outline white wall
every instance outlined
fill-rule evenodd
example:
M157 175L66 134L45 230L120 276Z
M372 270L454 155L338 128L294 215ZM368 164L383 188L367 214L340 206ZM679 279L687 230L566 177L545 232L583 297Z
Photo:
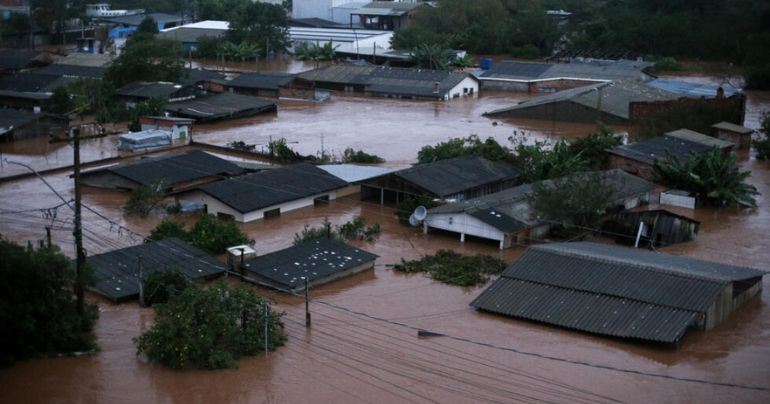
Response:
M457 233L475 236L498 241L503 241L505 234L491 226L471 216L464 213L456 213L452 214L429 214L424 222L430 227L436 228Z
M296 19L305 18L319 18L327 20L331 20L332 17L331 12L331 8L335 0L293 0L292 9L292 18Z
M221 213L233 216L235 221L243 223L258 220L264 218L264 212L280 208L281 213L314 205L314 201L316 198L328 195L330 201L336 199L336 191L328 192L268 207L243 214L237 211L218 200L201 191L195 191L178 196L180 202L206 204L209 214L215 215Z
M470 96L474 98L478 98L479 86L479 82L473 78L467 77L456 86L451 89L448 94L448 98L451 99L455 97L463 97ZM464 91L468 88L468 92ZM469 92L472 91L472 94Z

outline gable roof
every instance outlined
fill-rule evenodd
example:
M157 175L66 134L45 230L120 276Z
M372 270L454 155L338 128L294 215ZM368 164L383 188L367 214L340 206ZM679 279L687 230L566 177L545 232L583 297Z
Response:
M754 130L749 128L744 127L733 123L723 121L711 126L714 128L730 131L742 134L750 134L754 132Z
M95 284L92 288L95 292L115 301L120 301L137 297L139 292L137 276L139 272L138 267L141 259L143 280L155 272L170 270L182 272L188 279L210 278L220 275L228 269L224 264L201 250L179 239L170 238L138 245L88 257L88 262L94 269Z
M559 79L572 79L601 81L624 80L628 79L641 80L650 77L642 71L646 68L652 66L652 63L623 60L618 61L603 62L593 61L589 62L553 63L510 61L502 61L495 64L480 75L481 79L493 79L511 81L529 82Z
M717 85L705 83L694 83L680 80L657 78L646 83L650 86L686 97L697 98L714 98L717 96L718 88L722 88L725 96L729 97L741 92L742 90L727 83L721 85Z
M246 170L229 161L201 151L196 150L185 153L175 154L158 157L141 159L136 161L83 172L84 177L108 172L136 182L142 185L149 186L161 182L167 186L182 183L213 176L236 176L246 173Z
M20 92L51 92L58 87L64 86L74 81L74 79L43 74L31 73L17 73L0 79L0 90Z
M277 109L276 103L255 97L227 92L224 93L177 102L167 104L164 110L183 117L193 118L199 121L207 121L254 114L267 111L273 111Z
M280 87L290 83L296 76L288 73L274 72L267 72L265 73L243 73L225 84L229 87L235 87L255 89L267 89L276 90Z
M670 343L678 341L698 316L706 311L729 282L754 279L763 276L764 272L752 269L645 251L595 243L580 242L547 244L529 247L523 256L506 269L498 280L473 301L472 305L479 309L605 335Z
M665 159L669 154L679 159L680 161L686 159L689 155L702 153L709 150L713 147L702 143L698 143L676 137L668 136L661 136L623 145L617 146L607 151L608 153L648 164L652 164L659 159Z
M234 179L230 179L201 186L200 190L239 212L246 213L287 202L308 197L341 188L347 185L346 182L308 163L300 163L264 171L244 176Z
M186 86L189 85L194 85L204 81L224 79L224 75L218 72L212 70L204 69L186 69L187 77L181 79L181 83Z
M282 289L292 290L304 287L304 278L307 278L309 283L322 279L375 260L378 256L340 241L325 239L307 241L289 248L268 254L247 261L240 267L245 270L253 272L267 279L272 286Z
M0 108L0 134L5 132L29 124L39 119L44 115L40 114L36 114L30 111L19 110L6 108Z
M146 98L168 98L173 94L183 89L183 85L167 82L146 82L138 81L127 84L116 91L115 94L120 96Z
M666 132L665 135L705 145L711 147L716 147L720 149L727 149L735 146L734 143L687 129L679 129L670 132Z
M493 162L478 156L462 156L430 163L418 164L410 168L394 172L393 174L439 197L445 197L487 184L518 178L522 172L518 169L505 163Z
M34 59L39 56L42 52L34 49L18 49L0 48L0 70L8 69L9 70L16 70L28 67L35 63Z
M106 71L106 68L97 66L87 66L55 63L50 65L33 70L34 73L58 76L62 76L76 78L92 78L101 79Z

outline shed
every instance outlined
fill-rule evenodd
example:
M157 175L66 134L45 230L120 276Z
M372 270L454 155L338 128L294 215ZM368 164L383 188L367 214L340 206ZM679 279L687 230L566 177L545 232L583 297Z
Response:
M81 174L81 181L84 185L102 188L125 190L131 190L144 186L152 186L163 183L165 193L175 193L217 180L244 174L246 170L229 161L201 151L191 151L186 153L171 154L159 157L145 158L134 161L86 171Z
M619 213L603 224L602 229L610 237L620 244L635 245L638 236L640 247L648 246L653 248L662 247L693 240L697 237L700 222L691 218L663 208L659 208L651 210L642 210ZM644 224L640 232L640 223Z
M324 203L336 199L338 190L348 186L346 182L308 163L300 163L204 185L179 196L180 201L187 203L202 204L206 212L224 218L233 219L238 222L248 222L265 218L276 217L288 211Z
M404 2L382 1L373 1L355 10L350 13L351 17L350 24L353 25L355 18L355 23L367 29L376 29L393 31L398 29L407 27L410 23L414 12L420 7L427 7L423 2Z
M262 113L277 111L277 105L270 101L250 96L231 93L220 94L184 101L167 104L165 110L175 116L194 119L198 122L205 122L224 119L234 119L253 116Z
M13 109L4 108L0 108L0 140L6 141L11 140L18 140L41 136L54 136L61 135L67 132L69 121L67 117L62 116L37 113Z
M731 151L736 145L735 143L717 138L718 137L711 136L687 129L680 129L673 131L664 133L664 135L702 144L711 147L716 147L723 151Z
M119 136L118 143L118 150L129 151L146 150L159 147L171 145L172 141L171 136L171 132L163 130L150 129L136 132L131 132Z
M303 242L295 246L246 261L240 266L245 280L265 286L289 292L296 292L305 288L305 278L309 287L314 287L373 268L377 255L336 240L319 239Z
M139 275L141 270L141 279L145 280L153 273L161 271L179 271L191 280L214 278L223 274L227 271L226 265L197 248L179 239L171 238L138 245L88 257L87 261L94 269L95 284L91 289L96 293L116 302L137 298L139 294Z
M312 82L299 78L295 75L287 73L277 72L266 72L264 73L242 73L237 77L229 81L224 82L225 87L231 89L236 93L248 95L279 98L280 94L280 89L283 87L289 88L295 86L302 86L310 89L310 96L305 98L313 98L313 90L314 86Z
M728 317L733 311L760 292L763 271L685 257L589 242L559 243L530 246L522 256L504 271L501 276L470 304L477 309L507 316L551 324L576 330L607 336L672 344L679 342L688 328L710 329Z
M447 204L429 209L423 225L426 234L431 228L460 234L460 241L464 243L466 235L498 241L501 249L517 244L525 244L529 241L542 239L551 229L551 223L539 219L530 201L533 191L533 184L525 184L483 196L459 202ZM609 170L598 173L600 182L613 190L613 209L631 209L648 202L656 185L620 170ZM553 186L557 179L540 182L546 186ZM577 173L572 176L581 176L587 173Z
M406 196L418 196L422 195L439 199L460 201L488 194L512 187L520 183L521 171L515 167L505 163L490 161L478 156L462 156L434 162L414 165L413 167L393 172L366 180L361 185L362 198L366 199L377 197L382 205L386 199L398 202Z
M737 149L743 149L748 150L750 147L752 138L753 130L730 122L719 122L719 123L712 125L713 135L720 139L731 142L734 144L738 145Z

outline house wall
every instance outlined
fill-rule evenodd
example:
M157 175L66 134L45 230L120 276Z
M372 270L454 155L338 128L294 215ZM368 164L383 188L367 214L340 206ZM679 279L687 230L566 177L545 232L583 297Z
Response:
M464 234L492 240L501 241L505 240L505 234L499 230L465 213L455 213L451 214L429 214L424 222L427 226L460 234Z
M39 119L22 126L15 128L8 133L4 134L4 138L15 140L19 140L42 136L47 136L45 137L65 135L67 133L68 125L68 120L63 118L56 118L49 116L45 116L41 114Z
M479 88L479 83L477 80L470 77L467 77L456 86L449 90L447 94L450 99L454 98L467 97L478 98Z
M245 87L229 87L234 93L240 94L261 97L266 97L277 98L280 90L274 89L247 88Z
M691 209L695 209L696 205L696 199L691 196L677 195L672 193L668 193L664 191L660 193L659 204L664 205L668 205L687 208Z
M753 286L733 298L733 293L734 283L729 284L718 296L705 314L705 319L696 326L704 330L709 330L724 320L739 307L755 296L759 294L762 288L762 282L760 277Z
M557 102L542 104L520 109L512 109L491 113L485 114L485 116L555 121L590 123L595 123L598 119L607 124L627 124L628 120L622 117L602 112L600 118L597 110L583 105L566 100Z
M642 120L651 118L660 113L663 113L677 107L698 106L715 106L724 111L735 111L731 115L731 119L726 120L739 125L743 125L745 113L745 96L739 94L726 98L713 98L709 99L699 98L690 98L684 97L674 100L650 102L631 102L629 105L629 115L632 121L638 122Z
M480 85L481 89L497 90L517 92L529 92L529 83L525 82L520 82L501 80L497 80L480 78Z
M242 213L201 191L194 191L178 196L179 202L206 204L208 214L216 215L220 213L232 216L236 222L246 223L264 218L264 212L279 209L282 213L310 206L314 206L315 199L324 196L328 196L330 201L336 199L337 195L337 191L335 190L275 205L246 213Z

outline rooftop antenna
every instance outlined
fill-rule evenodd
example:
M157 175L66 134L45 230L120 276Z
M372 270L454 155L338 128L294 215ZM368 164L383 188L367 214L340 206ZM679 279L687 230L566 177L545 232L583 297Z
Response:
M423 220L427 217L427 209L423 206L418 206L413 213L409 216L409 224L414 227L418 227Z

